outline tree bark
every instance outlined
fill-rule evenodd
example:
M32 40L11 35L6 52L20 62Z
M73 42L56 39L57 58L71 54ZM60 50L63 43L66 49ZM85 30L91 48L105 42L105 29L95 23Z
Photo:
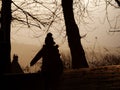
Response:
M1 15L1 21L0 36L0 73L2 74L11 72L10 71L10 66L11 62L10 64L11 58L11 49L10 36L10 32L11 18L11 0L2 0L2 4Z
M78 27L76 23L74 18L73 7L73 0L62 0L62 4L64 17L65 21L66 28L66 32L68 37L68 41L71 53L72 59L72 68L75 69L83 68L87 68L89 67L86 59L84 50L81 43L81 39Z

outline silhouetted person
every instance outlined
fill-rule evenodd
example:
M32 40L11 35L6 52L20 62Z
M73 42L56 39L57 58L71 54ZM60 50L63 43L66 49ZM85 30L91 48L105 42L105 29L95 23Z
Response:
M51 33L48 33L45 39L45 45L43 45L42 49L38 52L31 62L30 65L31 66L35 64L41 57L43 58L41 70L41 72L44 78L45 82L45 90L56 90L55 87L56 87L58 82L59 82L60 77L63 71L63 64L61 59L60 56L58 48L58 44L57 46L54 41Z
M18 62L18 57L15 53L13 56L13 60L11 65L11 69L12 73L17 73L15 74L20 73L24 73L21 67Z

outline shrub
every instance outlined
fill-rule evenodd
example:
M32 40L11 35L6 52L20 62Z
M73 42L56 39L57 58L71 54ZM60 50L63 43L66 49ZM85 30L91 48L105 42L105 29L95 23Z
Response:
M111 65L120 65L120 56L115 55L111 54L107 54L103 56L103 58L102 56L100 60L89 61L89 65L92 67L104 66Z

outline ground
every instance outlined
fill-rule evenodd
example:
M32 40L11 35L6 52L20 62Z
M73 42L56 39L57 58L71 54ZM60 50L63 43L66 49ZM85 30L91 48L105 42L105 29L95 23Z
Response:
M120 90L120 65L111 65L109 66L102 66L95 68L85 68L73 70L65 70L62 77L58 87L58 90ZM2 88L5 88L2 90L9 90L7 89L14 90L42 90L43 88L43 82L40 74L16 74L14 75L5 75L0 77L2 77L1 79L3 80L0 80L2 84L1 85Z
M93 68L85 68L77 70L73 70L65 72L64 79L62 84L62 88L65 88L60 90L90 90L88 89L95 90L120 90L120 66L118 65L114 65L112 66L108 66Z

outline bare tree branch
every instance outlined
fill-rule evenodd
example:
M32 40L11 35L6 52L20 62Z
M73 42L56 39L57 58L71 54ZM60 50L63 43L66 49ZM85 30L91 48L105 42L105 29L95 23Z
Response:
M26 22L28 26L29 27L30 27L28 19L28 16L32 18L34 20L38 22L43 26L45 27L45 23L41 23L43 22L41 21L37 18L33 16L35 15L32 15L28 12L19 7L19 6L12 1L13 4L19 9L23 12L26 17ZM41 28L41 26L39 25L40 30Z

